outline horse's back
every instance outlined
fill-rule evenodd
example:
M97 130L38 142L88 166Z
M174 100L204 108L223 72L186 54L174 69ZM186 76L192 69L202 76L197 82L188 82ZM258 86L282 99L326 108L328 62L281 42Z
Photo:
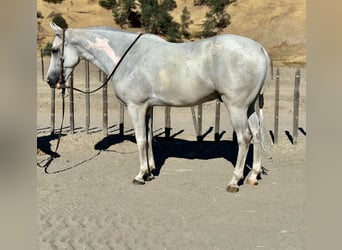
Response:
M187 106L192 105L213 99L223 95L229 96L233 99L244 90L245 96L253 95L261 89L261 80L265 73L264 64L265 60L261 45L250 39L241 36L233 35L221 35L193 42L181 43L171 43L152 35L148 35L141 37L140 51L134 54L135 67L132 71L131 65L127 64L127 69L124 79L133 79L118 85L122 85L122 89L137 89L135 95L141 96L138 100L152 99L155 105ZM129 84L133 86L128 88Z

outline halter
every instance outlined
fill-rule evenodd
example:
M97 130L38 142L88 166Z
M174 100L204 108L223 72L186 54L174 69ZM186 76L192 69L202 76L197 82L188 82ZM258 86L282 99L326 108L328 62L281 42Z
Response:
M64 55L65 39L65 29L63 29L62 38L62 48L60 60L60 66L59 79L58 83L62 86L62 95L64 95L65 91L65 82L66 82L64 78Z
M90 94L95 92L101 89L107 85L109 81L113 76L119 66L127 54L139 39L143 34L144 33L139 33L138 35L130 45L125 51L117 63L114 67L111 73L102 85L94 90L90 91L84 91L74 87L72 89L79 92L86 94ZM62 88L62 93L64 96L65 90L65 88L71 88L65 86L64 71L64 56L65 36L65 29L63 29L62 42L62 51L60 59L60 71L59 82L57 83L61 84Z

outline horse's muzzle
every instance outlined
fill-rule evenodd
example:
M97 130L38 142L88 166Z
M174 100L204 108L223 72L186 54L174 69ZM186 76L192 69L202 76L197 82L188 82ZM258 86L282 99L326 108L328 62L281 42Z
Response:
M47 80L46 81L50 87L51 88L56 88L58 89L65 88L65 80L63 79L60 80L60 79L53 77L47 77Z
M54 78L53 78L49 76L46 81L47 83L50 87L51 88L56 88L56 86L58 79Z

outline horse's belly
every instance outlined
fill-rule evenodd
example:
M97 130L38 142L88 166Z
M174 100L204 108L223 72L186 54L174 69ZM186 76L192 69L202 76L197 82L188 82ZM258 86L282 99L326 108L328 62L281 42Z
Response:
M175 83L169 86L159 86L154 92L153 96L157 105L161 105L178 106L180 107L185 106L191 106L218 98L218 93L214 89L202 84L196 84L189 82L185 82L181 84L179 83Z

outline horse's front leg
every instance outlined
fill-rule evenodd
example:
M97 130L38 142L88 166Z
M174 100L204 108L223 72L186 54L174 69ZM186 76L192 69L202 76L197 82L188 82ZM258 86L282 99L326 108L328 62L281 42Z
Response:
M138 148L140 163L140 169L138 175L133 179L133 184L145 184L145 179L150 173L148 165L147 151L148 147L147 141L146 124L146 107L143 105L137 105L130 104L128 107L128 112L130 116L135 132L135 136Z
M153 109L151 106L149 109L148 107L146 118L146 126L147 146L147 155L148 173L146 177L145 175L145 180L148 181L154 179L154 174L153 176L152 172L155 168L155 163L154 159L152 143L153 139L153 125L152 127L153 119Z

